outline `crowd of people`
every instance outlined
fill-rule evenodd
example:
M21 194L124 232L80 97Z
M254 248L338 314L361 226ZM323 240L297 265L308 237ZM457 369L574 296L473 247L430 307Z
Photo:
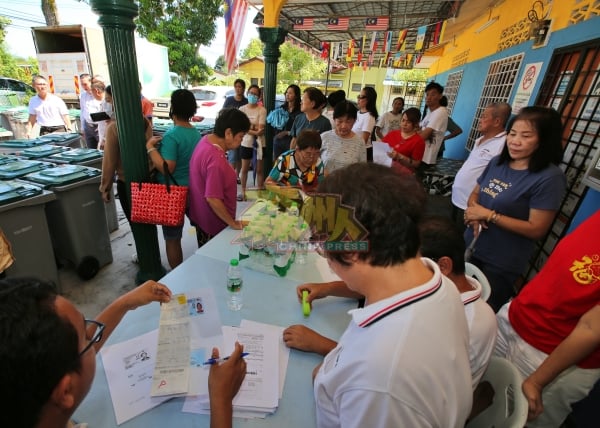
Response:
M324 356L322 364L313 371L317 426L463 426L470 417L478 384L493 354L511 360L524 378L522 389L529 405L529 426L560 426L576 401L586 397L600 377L600 281L599 211L561 240L540 272L516 293L535 242L550 230L566 189L566 178L558 164L562 157L562 117L552 108L534 106L522 108L513 118L508 103L491 103L481 112L477 129L481 134L456 177L452 190L453 217L426 216L427 195L419 181L419 173L435 164L444 141L460 133L454 128L447 134L450 120L441 84L430 82L425 89L426 115L415 108L404 109L404 99L393 99L392 110L378 117L376 91L371 87L362 87L356 103L347 100L344 90L326 96L317 88L289 85L282 109L288 117L273 135L274 164L263 182L266 118L266 109L259 103L260 87L237 80L235 90L216 119L213 132L201 138L189 121L195 112L195 99L187 89L175 91L171 97L173 128L162 137L152 137L149 119L145 118L149 167L157 170L161 181L167 175L190 188L188 213L200 247L225 228L242 229L236 218L236 201L246 199L247 175L252 159L260 186L296 186L308 193L336 194L368 232L368 250L324 253L330 267L342 280L323 284L300 284L296 290L299 298L308 291L308 302L334 295L360 300L347 329L340 338L328 338L302 325L289 326L282 336L286 346ZM11 352L0 351L1 370L17 373L19 363L42 370L19 382L23 391L11 397L12 409L30 409L31 427L49 418L66 422L89 389L93 378L93 356L127 310L155 301L169 301L171 293L165 286L151 281L118 299L92 322L82 323L80 313L47 284L32 279L2 283L0 294L0 333L2 342L11 344ZM232 401L246 372L240 344L227 362L210 368L211 426L231 426ZM95 143L105 142L101 191L105 200L112 196L112 177L116 174L120 201L127 216L126 175L120 160L116 121L112 121ZM180 228L163 228L169 264L173 269L182 262ZM38 105L50 101L42 78L37 80L38 97L30 108L30 124L47 119ZM481 283L464 273L467 261L480 268L491 285L488 302L481 300ZM373 141L377 138L389 146L390 167L373 163ZM13 326L19 321L30 331L54 329L54 336L15 334ZM110 94L110 87L89 80L92 93ZM60 352L42 342L26 351L32 340L54 341ZM44 394L28 399L32 387ZM93 127L86 125L85 133L92 141ZM48 353L48 364L37 364ZM46 126L64 126L50 121Z

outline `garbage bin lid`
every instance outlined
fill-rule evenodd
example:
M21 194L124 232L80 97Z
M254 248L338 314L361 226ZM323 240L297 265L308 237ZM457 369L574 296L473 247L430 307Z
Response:
M0 154L0 165L2 165L9 162L13 162L19 159L16 156L12 155L8 155Z
M79 139L80 137L79 133L61 132L55 132L38 137L46 144L50 142L59 143L63 143L67 141L70 141L74 139Z
M44 144L39 146L31 147L25 149L19 154L23 157L31 159L39 158L44 157L58 153L68 150L68 148L61 146L57 146L48 144Z
M0 142L0 147L13 148L22 148L31 147L39 145L47 144L47 141L45 141L40 138L34 139L19 139L5 140Z
M99 158L103 157L102 152L95 149L87 148L76 148L53 155L50 159L55 159L63 161L70 163L77 163Z
M80 181L99 176L101 171L93 168L89 168L79 165L65 164L32 173L24 177L27 180L52 186L59 186L69 184Z
M42 188L29 183L13 180L9 180L5 181L0 181L0 205L5 205L12 202L28 198L42 193Z
M2 165L0 165L0 179L8 179L17 178L32 172L38 171L45 168L48 168L51 164L39 161L19 159L13 162L9 162Z

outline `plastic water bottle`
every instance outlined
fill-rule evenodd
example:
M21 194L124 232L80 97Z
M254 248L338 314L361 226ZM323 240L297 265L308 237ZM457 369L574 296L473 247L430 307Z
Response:
M243 285L242 273L237 259L231 259L227 271L227 277L228 307L230 310L237 311L241 310L243 303L242 287Z
M303 223L301 226L301 233L297 243L296 260L297 264L306 264L307 253L308 251L309 240L307 224Z
M292 202L290 207L288 210L288 215L298 217L299 215L299 211L298 207L297 202Z

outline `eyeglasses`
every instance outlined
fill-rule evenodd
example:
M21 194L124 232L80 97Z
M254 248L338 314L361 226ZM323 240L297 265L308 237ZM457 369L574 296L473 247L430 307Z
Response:
M80 357L87 351L95 344L101 341L103 332L105 328L105 324L94 320L84 319L85 324L86 334L90 325L94 325L96 328L96 330L86 346L79 354Z
M367 97L368 96L363 96L359 95L358 94L357 99L366 99Z

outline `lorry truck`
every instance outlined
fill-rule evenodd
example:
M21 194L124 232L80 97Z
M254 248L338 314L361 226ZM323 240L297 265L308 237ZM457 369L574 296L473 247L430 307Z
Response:
M71 106L78 106L80 90L79 75L83 73L88 73L92 75L102 75L105 79L109 78L106 50L102 29L94 27L78 25L32 27L32 33L38 60L40 73L48 78L51 91L62 98ZM136 37L135 42L139 78L144 96L149 99L168 96L175 89L181 85L179 77L174 73L169 73L168 51L166 47Z

